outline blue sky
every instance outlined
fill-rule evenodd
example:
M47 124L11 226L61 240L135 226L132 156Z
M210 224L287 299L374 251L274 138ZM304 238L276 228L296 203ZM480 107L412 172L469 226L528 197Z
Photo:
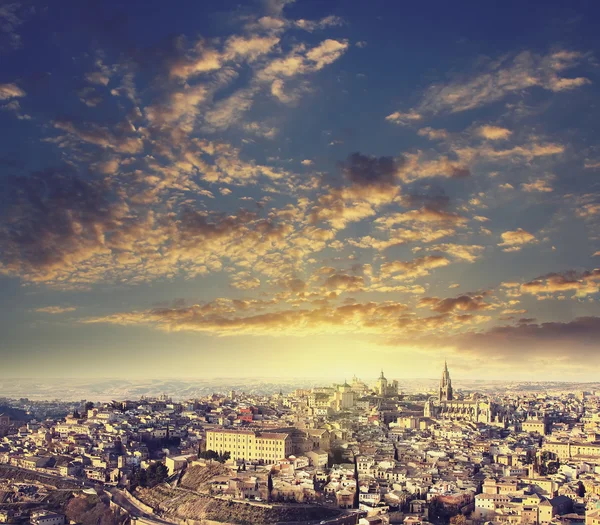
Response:
M167 9L162 2L43 3L15 2L0 6L0 122L0 279L2 308L0 354L9 376L156 377L270 376L299 377L375 376L382 367L391 378L435 376L446 357L456 377L590 379L600 362L597 341L600 334L598 240L600 151L598 140L598 8L594 2L501 3L430 3L259 0L250 2L179 2Z

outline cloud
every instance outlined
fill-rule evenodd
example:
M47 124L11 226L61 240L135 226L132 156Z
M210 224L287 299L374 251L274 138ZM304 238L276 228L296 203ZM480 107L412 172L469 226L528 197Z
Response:
M543 55L528 51L524 51L515 56L506 56L494 61L488 61L472 74L459 77L447 83L432 85L427 91L420 105L415 109L419 113L455 113L469 110L499 101L512 94L518 94L533 87L537 87L554 92L571 90L590 83L589 79L582 77L568 78L561 76L562 72L589 60L587 56L577 52L559 51Z
M490 309L490 304L486 303L483 295L468 295L464 294L457 297L441 299L436 297L425 297L419 300L418 307L427 307L436 312L445 314L457 311L462 312L469 312Z
M359 291L363 289L365 285L364 277L360 276L351 275L340 273L334 273L326 278L323 285L327 290L332 290L337 292L348 291Z
M455 147L454 152L463 163L468 164L479 162L505 162L509 161L514 162L531 161L536 158L558 155L562 154L566 150L563 145L555 143L531 142L526 144L504 149L495 149L489 145L485 145L480 147Z
M83 127L76 125L73 121L66 119L63 119L54 121L54 127L59 130L63 131L84 142L105 148L114 150L121 153L133 154L140 153L143 149L143 141L141 137L135 135L133 130L129 124L130 129L119 130L117 134L113 133L106 127L102 127L94 124L90 124Z
M39 313L58 314L66 313L75 311L77 309L74 307L52 306L45 306L47 307L42 307L34 309L34 311Z
M95 107L102 103L104 99L99 95L95 89L90 87L86 87L78 91L78 94L80 98L80 101L89 107Z
M411 111L404 113L397 111L385 117L387 121L395 124L404 126L420 120L424 117L421 114L414 111Z
M598 195L594 194L584 194L576 199L576 206L575 214L580 218L589 220L600 214L600 202L598 202Z
M318 197L316 205L312 207L310 214L310 222L314 224L324 221L328 222L333 228L340 229L344 229L348 223L356 222L376 214L376 210L371 203L364 201L355 201L353 193L346 193L343 189L333 189L328 192Z
M101 317L82 319L83 324L97 323L123 325L143 325L152 326L165 331L191 331L204 332L224 336L244 334L249 335L300 335L324 333L367 333L378 334L392 332L398 327L398 316L406 310L406 305L392 301L344 304L340 306L321 305L315 308L277 309L261 312L247 311L243 304L226 299L221 299L208 303L179 308L164 308L132 312L123 312Z
M339 41L332 39L327 39L306 53L306 59L315 63L314 69L317 71L339 59L345 52L348 48L349 45L347 41Z
M0 111L5 111L13 113L19 120L29 120L32 118L27 114L23 113L21 106L18 100L12 100L0 106Z
M434 129L429 127L418 129L418 135L426 137L431 140L446 140L449 136L448 132L444 129Z
M320 195L311 210L310 219L312 223L327 221L335 228L343 230L349 222L356 222L376 214L376 207L393 201L399 193L398 176L405 160L401 157L373 157L356 152L349 155L345 161L339 163L346 186L329 188L327 192Z
M249 62L254 62L260 57L269 53L280 41L280 37L272 36L252 36L248 37L238 36L234 36L229 38L226 43L224 53L224 57L231 60L236 59L243 59Z
M17 29L24 23L26 14L27 14L24 9L25 6L19 2L7 2L0 6L0 31L4 37L0 42L2 42L0 49L1 50L5 47L2 41L6 40L11 49L18 49L22 47L22 41L21 36L17 33ZM34 9L30 9L30 14Z
M249 272L241 272L235 276L231 283L232 287L242 290L251 290L260 287L261 283L260 279L257 278L250 275Z
M397 175L402 163L402 159L398 160L391 157L375 157L363 155L357 152L350 155L345 162L341 163L342 171L346 178L353 184L360 186L388 186L393 185L396 181Z
M417 210L413 210L402 213L388 214L375 220L375 224L382 227L389 228L395 225L404 223L425 224L442 224L463 225L467 222L467 218L456 213L424 207Z
M406 162L403 165L400 174L400 178L405 182L412 182L418 179L441 177L454 179L458 179L470 177L471 173L465 162L451 160L448 156L443 155L436 158L428 158L420 151L416 153L410 153L405 155Z
M541 323L529 322L520 323L516 326L500 326L481 333L472 332L454 337L451 343L469 358L478 357L487 360L492 359L494 363L501 362L512 368L518 363L534 363L537 371L543 368L556 371L556 367L560 366L561 374L565 373L572 367L580 366L586 368L600 364L597 349L597 342L600 335L600 317L589 317L578 317L570 321L562 322L545 322ZM570 350L565 353L565 347Z
M553 191L552 185L551 187L550 182L556 178L552 176L537 179L529 183L521 183L521 189L526 192L530 192L549 193Z
M100 256L108 252L105 242L105 233L124 224L127 210L123 205L109 203L109 192L104 183L85 181L73 173L54 171L35 173L31 176L15 179L9 191L12 195L11 205L5 207L5 215L0 231L0 273L21 275L27 281L41 282L58 278L67 279L76 266L95 256ZM6 216L10 216L10 221L6 221Z
M204 42L200 40L195 45L193 49L186 53L181 48L181 41L177 42L176 45L180 54L172 62L169 66L169 73L172 77L176 77L185 80L193 77L220 69L223 61L223 56L216 50L205 46Z
M20 88L14 83L7 83L3 84L0 84L0 100L7 100L13 98L25 97L26 95L25 91Z
M145 112L146 117L152 125L159 127L180 125L184 131L189 132L193 130L200 106L208 100L209 94L207 87L201 84L194 86L186 86L182 89L171 92L164 102L154 104L146 107Z
M423 257L417 258L410 261L395 261L383 263L380 270L381 278L391 278L395 280L410 280L429 275L433 269L444 267L450 264L450 260L441 256L428 255Z
M101 71L94 71L86 74L85 79L90 83L102 86L107 86L110 81L110 76L108 68L103 67Z
M477 131L478 135L488 140L505 140L509 138L512 133L511 131L505 128L495 126L491 125L485 125L478 128Z
M345 22L342 18L334 15L330 15L318 20L314 21L302 19L296 20L293 22L294 26L300 29L311 32L317 30L321 30L330 27L342 26Z
M507 231L502 233L501 236L503 242L497 245L505 248L502 251L509 252L519 251L523 245L535 243L538 241L535 236L519 227L516 231Z
M479 259L486 247L479 245L462 245L450 243L443 244L433 245L428 248L431 251L442 251L460 260L472 263Z
M598 281L600 281L600 269L595 269L591 271L577 272L572 270L567 272L546 274L535 279L520 286L521 292L536 295L542 295L572 291L576 293L573 297L581 298L589 295L599 293Z

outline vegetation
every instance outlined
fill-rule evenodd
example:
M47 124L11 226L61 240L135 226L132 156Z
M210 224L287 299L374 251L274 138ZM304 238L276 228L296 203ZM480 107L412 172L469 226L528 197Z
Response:
M540 456L540 459L535 461L534 466L534 470L543 476L549 475L557 473L560 466L560 461L557 459L552 459L552 455L548 451L543 451Z
M272 497L273 487L273 482L272 475L273 474L269 473L268 478L268 492L267 496L268 498L268 502L270 502Z
M457 514L456 516L452 516L450 519L450 524L453 525L466 525L466 517L462 514Z
M157 462L152 464L146 469L140 469L136 470L132 480L133 485L141 487L146 487L151 488L165 481L168 477L168 469L163 463Z
M199 453L199 457L204 459L213 460L219 461L220 463L224 463L231 458L230 452L227 451L223 453L218 453L212 450L207 450Z
M129 518L125 515L119 515L112 510L107 502L102 500L97 496L88 496L84 497L73 497L67 504L65 508L65 513L71 522L83 525L120 525L125 523Z

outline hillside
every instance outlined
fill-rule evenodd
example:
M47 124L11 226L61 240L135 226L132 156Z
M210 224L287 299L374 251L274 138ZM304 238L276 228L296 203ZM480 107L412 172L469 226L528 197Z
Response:
M239 502L217 498L183 489L174 489L165 484L150 489L138 489L136 495L140 500L156 509L160 510L166 516L180 519L207 520L239 525L249 525L282 523L307 523L337 516L341 511L316 506L302 505L274 505Z

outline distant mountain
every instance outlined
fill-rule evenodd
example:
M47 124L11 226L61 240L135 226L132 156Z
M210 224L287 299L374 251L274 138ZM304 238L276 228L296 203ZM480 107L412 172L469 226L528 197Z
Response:
M164 393L176 400L184 400L216 393L226 394L232 390L254 395L270 395L281 391L285 394L299 388L307 388L330 385L334 382L342 383L343 378L320 379L310 378L223 378L211 378L117 379L113 378L85 379L76 378L66 379L0 378L0 391L5 398L27 398L33 400L79 401L85 399L94 401L135 400L143 396L153 397ZM457 392L477 392L499 395L518 392L561 392L596 391L600 390L600 383L583 383L550 381L540 382L488 380L480 380L453 378L453 384ZM398 378L400 390L405 393L414 393L435 392L439 385L439 379L423 378ZM375 378L363 378L369 384L374 384ZM21 417L27 415L22 411Z

